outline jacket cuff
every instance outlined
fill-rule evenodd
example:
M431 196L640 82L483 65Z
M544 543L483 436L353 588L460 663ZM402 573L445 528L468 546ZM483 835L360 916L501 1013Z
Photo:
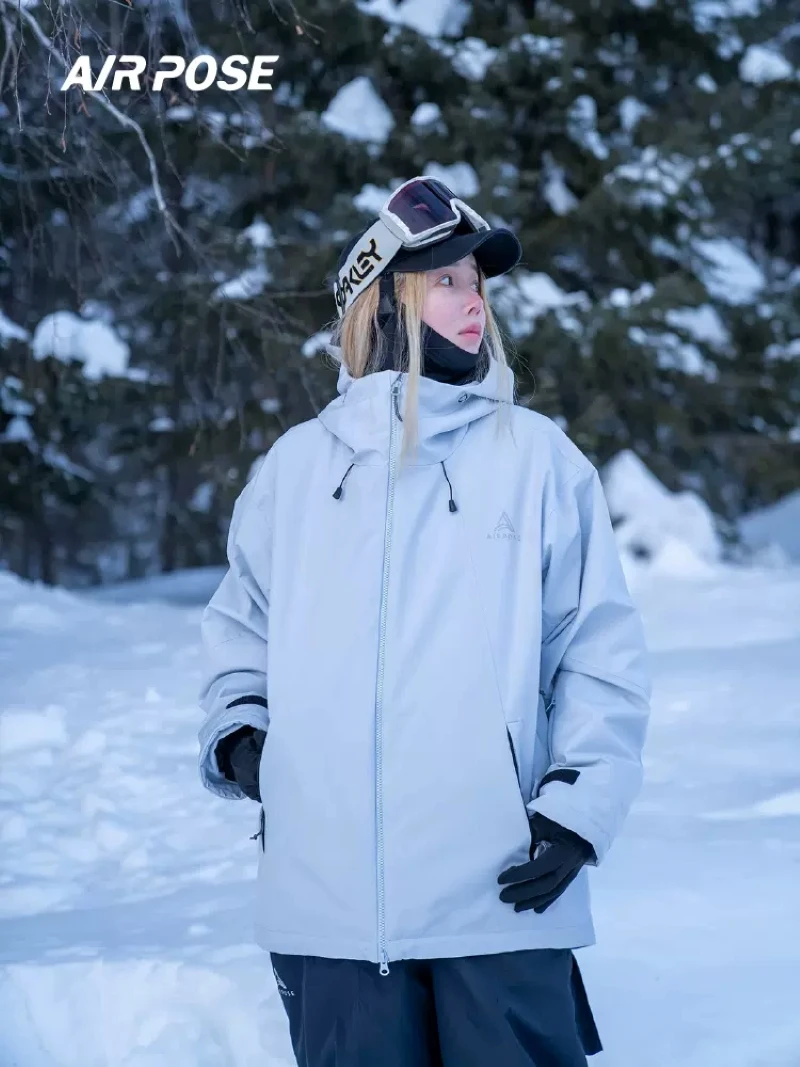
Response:
M245 726L268 732L269 720L266 700L259 696L248 696L231 700L228 705L206 720L199 733L200 751L198 766L202 784L214 794L224 798L233 799L247 798L245 794L238 784L227 779L219 767L216 757L216 746L222 738Z
M583 811L567 803L564 794L569 787L563 786L559 789L557 785L548 792L540 795L527 805L529 815L538 812L554 822L575 833L592 846L595 855L587 861L589 866L598 866L611 846L611 839L607 832Z

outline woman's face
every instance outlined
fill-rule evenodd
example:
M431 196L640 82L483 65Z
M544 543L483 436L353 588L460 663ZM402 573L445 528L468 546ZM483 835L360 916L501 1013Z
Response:
M422 319L426 324L453 343L470 353L478 353L485 328L485 310L483 300L479 292L479 277L475 257L471 254L454 264L426 272L426 293Z

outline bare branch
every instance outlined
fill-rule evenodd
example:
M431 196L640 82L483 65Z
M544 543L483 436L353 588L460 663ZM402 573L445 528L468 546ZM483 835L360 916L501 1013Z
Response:
M12 41L12 27L9 19L3 14L2 23L4 28L5 44L3 57L0 63L0 89L1 91L5 80L5 71L11 51Z
M156 161L143 130L137 121L122 113L106 96L102 90L96 97L98 103L114 117L122 126L132 130L136 135L147 158L152 185L157 205L167 226L167 230L177 251L180 251L176 236L179 231L179 227L169 211L161 186ZM0 0L0 8L13 10L26 21L39 42L56 61L65 73L68 68L67 63L46 35L37 21L27 9L20 6L14 6L12 0Z
M8 57L11 52L13 37L13 26L10 19L4 14L2 18L6 40L6 47L3 58L2 67L0 67L0 89L2 89L4 75ZM22 119L18 91L18 82L17 82L19 62L19 48L14 57L14 72L13 76L14 90L14 94L17 106L18 125L20 130L22 129Z
M20 169L0 163L0 178L17 184L30 184L76 178L87 178L93 176L90 170L77 167L69 168L59 165L35 171Z

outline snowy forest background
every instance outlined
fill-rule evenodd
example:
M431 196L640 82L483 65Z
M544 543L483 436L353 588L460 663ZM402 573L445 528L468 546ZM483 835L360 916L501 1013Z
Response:
M254 462L287 427L314 416L335 393L335 372L323 349L334 310L329 279L339 249L399 182L417 173L438 173L491 220L513 227L525 248L522 266L491 289L514 354L522 402L554 418L603 471L676 496L688 525L714 520L705 542L725 559L742 558L743 519L777 502L800 514L800 8L799 0L393 0L182 4L173 0L119 3L0 1L0 565L28 578L78 587L221 563L232 504ZM271 92L190 92L181 81L165 92L60 93L66 68L87 54L96 73L109 53L163 56L279 54Z

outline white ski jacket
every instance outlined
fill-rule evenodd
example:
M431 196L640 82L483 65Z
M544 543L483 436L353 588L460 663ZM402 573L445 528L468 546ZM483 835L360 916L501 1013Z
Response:
M317 416L279 437L235 504L228 542L229 569L204 614L201 628L208 670L200 698L207 717L200 732L200 775L207 788L223 797L244 795L220 774L213 751L219 738L245 724L267 731L259 772L262 803L254 935L263 948L284 953L364 959L386 966L394 959L458 956L535 948L574 948L594 943L586 867L546 913L518 912L499 899L498 873L529 858L529 814L538 811L590 841L601 863L640 788L651 685L641 619L629 596L601 484L594 466L549 418L511 404L512 434L496 435L497 412L510 369L493 362L485 380L460 386L420 379L420 445L410 464L398 466L406 375L387 370L354 380L342 364L337 397Z

